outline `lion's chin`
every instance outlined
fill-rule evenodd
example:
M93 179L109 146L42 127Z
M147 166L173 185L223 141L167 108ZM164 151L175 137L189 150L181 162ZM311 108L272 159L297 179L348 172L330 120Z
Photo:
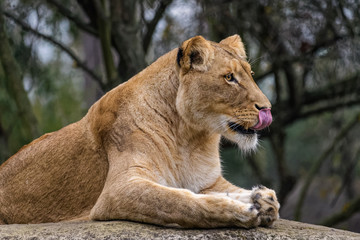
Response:
M223 136L229 140L237 144L238 146L242 151L247 152L254 151L256 148L258 144L258 137L256 133L255 132L251 134L247 133L248 134L244 134L236 132L229 130L231 131L227 131Z

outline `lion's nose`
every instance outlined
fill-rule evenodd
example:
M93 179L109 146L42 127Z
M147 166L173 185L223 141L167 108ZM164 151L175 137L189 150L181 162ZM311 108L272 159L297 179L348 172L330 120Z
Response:
M271 109L269 108L262 108L259 112L258 119L258 123L250 129L256 130L260 130L265 128L269 126L272 122L272 118Z
M260 110L265 109L271 109L271 105L269 106L262 106L262 107L257 104L255 104L256 109Z

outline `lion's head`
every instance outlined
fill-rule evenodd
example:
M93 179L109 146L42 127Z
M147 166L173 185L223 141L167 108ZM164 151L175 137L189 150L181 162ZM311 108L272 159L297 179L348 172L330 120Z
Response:
M177 58L178 70L180 82L176 103L177 110L186 122L197 129L207 130L214 133L219 133L228 139L237 143L241 149L247 150L255 148L257 144L257 136L256 131L269 126L272 121L270 102L258 87L252 77L253 72L250 65L246 59L246 55L242 41L238 35L234 35L223 40L219 43L207 41L203 37L199 36L190 39L184 42L179 49Z

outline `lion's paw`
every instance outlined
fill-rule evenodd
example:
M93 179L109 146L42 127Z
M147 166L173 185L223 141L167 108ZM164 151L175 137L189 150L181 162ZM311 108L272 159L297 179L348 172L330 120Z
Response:
M259 212L255 207L253 204L244 204L246 205L238 210L241 210L237 212L233 212L234 215L237 220L237 224L239 227L243 227L249 229L249 228L253 228L258 226L261 224L261 220L259 216Z
M278 219L279 219L279 211L280 205L277 199L276 194L274 191L263 186L257 186L252 189L251 199L254 205L254 206L258 211L259 217L261 221L260 226L271 226L274 221Z

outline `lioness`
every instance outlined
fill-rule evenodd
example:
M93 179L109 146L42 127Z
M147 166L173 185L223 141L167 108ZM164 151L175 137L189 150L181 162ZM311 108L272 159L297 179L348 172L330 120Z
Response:
M127 82L111 90L92 106L84 118L55 132L46 134L27 145L3 164L0 169L0 224L53 222L82 219L103 220L123 219L168 226L195 227L205 228L235 226L247 228L271 225L278 217L279 204L274 191L261 186L248 190L236 187L222 177L219 153L219 143L221 135L235 142L244 150L254 149L257 144L257 131L269 126L272 120L270 110L271 104L254 82L242 41L237 34L223 40L219 43L208 41L199 36L187 40L178 48L166 54Z

